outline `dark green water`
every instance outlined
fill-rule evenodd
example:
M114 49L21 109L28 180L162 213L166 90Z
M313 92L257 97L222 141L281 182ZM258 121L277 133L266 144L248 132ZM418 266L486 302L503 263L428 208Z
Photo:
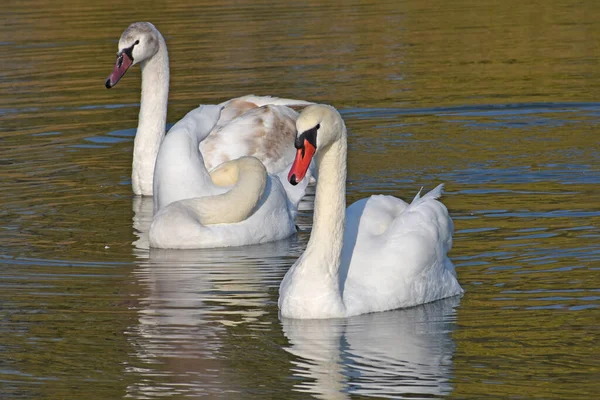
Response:
M0 10L0 227L0 397L10 399L220 398L355 399L368 396L402 398L498 398L589 399L599 392L600 256L600 44L600 3L593 1L521 2L470 1L234 2L65 2L8 0ZM333 104L341 111L350 130L348 199L352 201L372 193L387 193L409 200L420 189L446 182L445 202L456 224L453 258L466 296L415 308L333 321L281 321L277 314L278 284L307 242L312 216L309 198L297 222L304 231L287 241L246 248L197 251L148 251L140 238L151 216L147 203L133 197L130 188L131 153L139 103L140 71L134 68L113 91L102 86L113 65L118 37L131 21L151 20L166 37L171 61L170 123L199 103L213 103L249 93L298 98Z

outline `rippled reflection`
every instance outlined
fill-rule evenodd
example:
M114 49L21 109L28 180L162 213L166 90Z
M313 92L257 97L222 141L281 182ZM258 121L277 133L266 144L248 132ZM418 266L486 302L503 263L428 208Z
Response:
M128 388L128 393L135 397L159 393L184 394L199 394L206 390L217 392L223 388L234 387L236 383L227 381L237 376L226 372L228 363L223 361L232 350L228 338L231 328L242 325L251 325L255 330L271 324L264 318L269 309L267 305L270 301L269 286L279 279L289 264L289 257L301 251L295 237L282 241L247 247L192 250L151 249L150 251L136 250L140 260L134 276L147 293L140 301L138 324L130 329L129 335L136 351L137 365L127 370L144 378ZM146 200L134 203L140 212L135 219L137 228L148 221L142 210L148 210ZM153 379L158 375L166 379ZM161 365L156 371L155 363Z
M355 394L396 398L415 398L421 395L444 395L451 392L452 357L455 349L451 334L455 324L455 310L460 298L455 297L409 309L363 315L347 319L323 320L302 320L282 319L284 332L291 345L285 349L297 357L293 373L303 380L295 386L296 390L312 394L319 398L328 399L349 398L348 394Z
M134 213L133 218L133 232L136 238L133 244L135 248L134 252L143 257L145 252L149 249L149 241L148 234L153 216L153 202L152 197L134 196L132 202L132 209Z

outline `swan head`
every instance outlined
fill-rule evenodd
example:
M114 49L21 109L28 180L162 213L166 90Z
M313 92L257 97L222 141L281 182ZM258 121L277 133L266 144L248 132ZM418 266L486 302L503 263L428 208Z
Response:
M234 185L238 182L241 171L249 172L251 174L255 174L258 176L266 176L267 172L265 167L261 161L252 156L244 156L237 159L228 161L218 166L212 170L209 173L213 182L218 186L230 186Z
M333 143L341 139L345 132L344 123L338 111L334 107L327 105L317 104L306 107L300 114L296 122L296 134L295 145L297 152L295 159L288 175L288 181L293 185L298 184L305 176L311 162L312 158L325 150Z
M121 78L131 66L148 60L158 52L160 40L160 34L153 24L149 22L137 22L130 25L121 35L119 42L116 62L113 71L107 79L105 84L106 88L112 88Z

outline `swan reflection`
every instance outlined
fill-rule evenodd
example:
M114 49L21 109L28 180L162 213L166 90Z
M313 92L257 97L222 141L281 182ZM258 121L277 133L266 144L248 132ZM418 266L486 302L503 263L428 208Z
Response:
M226 248L189 250L147 249L147 234L152 216L152 199L136 197L133 204L135 214L133 223L136 237L134 254L138 259L133 275L142 295L138 302L137 322L128 331L137 364L126 370L140 378L126 389L129 397L154 397L158 393L179 396L192 396L217 392L236 386L235 375L229 368L229 355L238 347L245 349L243 343L232 349L231 336L232 329L250 335L255 331L270 329L273 325L268 313L276 313L276 303L270 290L276 286L291 263L303 250L296 237L280 241L251 246Z
M132 200L132 209L134 213L133 220L133 232L136 238L133 244L136 250L133 253L139 257L147 258L148 256L147 252L149 248L148 232L153 218L153 199L150 197L134 196Z
M282 319L283 330L291 345L286 350L297 357L294 363L293 373L303 380L294 387L299 391L313 394L316 398L329 399L346 399L351 394L397 398L417 398L449 394L452 389L450 382L453 356L455 345L450 336L454 326L455 308L458 304L459 296L412 308L363 315L346 319L312 320Z

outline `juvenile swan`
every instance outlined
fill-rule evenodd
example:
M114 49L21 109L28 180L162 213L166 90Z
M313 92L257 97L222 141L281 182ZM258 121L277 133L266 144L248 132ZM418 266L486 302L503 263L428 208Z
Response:
M331 106L313 105L304 109L296 122L297 134L295 144L297 154L289 175L290 183L296 183L302 180L314 155L319 178L316 189L313 228L306 250L286 274L280 286L279 307L282 316L290 318L337 318L413 306L460 294L464 291L457 281L455 269L447 254L451 247L453 224L444 205L436 199L442 194L442 184L422 197L418 194L410 204L391 196L378 195L357 201L346 209L345 202L346 157L347 153L346 128L340 114Z
M253 156L262 161L269 173L276 174L285 170L293 162L294 154L292 146L295 135L295 121L299 113L286 106L304 106L312 103L306 101L263 96L250 95L227 101L221 104L224 108L220 118L207 139L201 143L201 149L206 166L209 170L224 162L248 155ZM134 144L132 171L132 187L135 194L151 196L154 166L159 147L165 134L166 126L169 85L169 60L166 43L163 37L153 24L146 22L137 22L130 25L122 34L119 42L116 62L113 71L105 82L106 88L113 88L130 67L139 63L142 70L142 86L138 126ZM299 200L304 193L304 188L294 189L286 181L284 185L292 198Z
M264 165L256 158L247 156L224 163L209 173L205 166L198 146L218 121L222 107L218 105L204 105L190 112L170 129L161 146L157 156L154 177L154 216L149 232L150 247L169 248L200 248L237 246L268 242L285 238L295 233L294 217L296 212L295 205L289 201L279 179L268 174Z

